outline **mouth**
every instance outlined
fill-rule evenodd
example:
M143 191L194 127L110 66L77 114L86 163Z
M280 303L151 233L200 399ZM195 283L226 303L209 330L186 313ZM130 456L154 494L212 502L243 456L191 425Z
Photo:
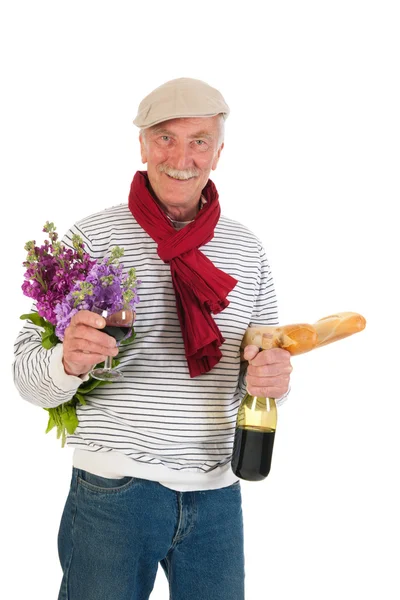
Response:
M195 178L193 177L191 177L187 179L179 179L172 177L166 173L164 173L169 179L175 182L180 183L185 183L190 181Z

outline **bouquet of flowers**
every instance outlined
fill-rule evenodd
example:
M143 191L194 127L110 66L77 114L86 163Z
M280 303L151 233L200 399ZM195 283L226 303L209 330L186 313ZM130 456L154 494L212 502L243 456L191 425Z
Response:
M41 247L37 247L35 241L30 241L24 246L28 256L23 264L26 269L22 289L24 294L36 301L37 312L20 316L43 329L41 335L43 348L50 349L64 339L65 331L69 325L74 314L83 309L90 310L95 306L100 306L104 309L114 311L129 307L136 316L135 307L140 300L137 294L137 285L141 283L136 277L135 268L130 269L127 274L123 274L123 265L119 261L125 251L119 247L114 247L109 258L98 261L92 260L84 250L84 245L80 236L74 235L72 239L73 249L67 248L59 242L54 223L46 222L43 231L48 233L49 240L45 240ZM67 433L72 434L78 425L76 410L77 403L86 404L85 396L98 386L110 383L96 379L89 375L89 379L81 384L71 400L54 408L44 409L50 413L46 433L57 427L57 439L61 437L64 448ZM135 334L133 326L130 335L118 343L129 344L134 340ZM120 361L114 358L112 366L118 365Z

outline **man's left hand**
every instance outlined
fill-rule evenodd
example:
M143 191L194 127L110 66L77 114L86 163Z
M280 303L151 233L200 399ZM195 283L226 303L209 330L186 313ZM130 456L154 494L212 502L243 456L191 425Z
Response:
M289 387L290 375L293 369L290 360L291 354L287 351L280 348L274 348L267 350L260 350L256 345L247 345L244 350L244 359L249 362L247 370L247 389L248 393L254 396L267 397L277 399L283 396L288 391Z

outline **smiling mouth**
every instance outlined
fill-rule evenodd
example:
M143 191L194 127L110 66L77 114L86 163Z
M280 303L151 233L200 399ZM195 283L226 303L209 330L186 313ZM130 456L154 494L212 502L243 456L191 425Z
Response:
M172 177L166 173L165 173L168 178L174 181L179 182L185 182L189 181L195 177L191 177L187 179L177 179L179 178Z

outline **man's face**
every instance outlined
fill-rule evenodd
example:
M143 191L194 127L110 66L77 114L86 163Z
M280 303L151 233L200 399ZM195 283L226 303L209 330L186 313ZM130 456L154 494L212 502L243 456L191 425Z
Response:
M153 191L162 204L170 208L177 207L188 208L196 205L208 180L210 171L216 169L223 144L218 148L219 125L219 116L212 117L171 119L149 128L145 131L145 140L140 136L142 162L147 164L148 177Z

